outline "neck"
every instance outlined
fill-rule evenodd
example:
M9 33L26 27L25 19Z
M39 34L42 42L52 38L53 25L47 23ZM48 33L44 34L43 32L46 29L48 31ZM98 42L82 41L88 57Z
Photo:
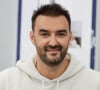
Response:
M56 66L51 67L45 64L40 60L38 59L36 62L36 67L40 74L45 77L52 80L53 79L54 79L60 76L67 68L70 62L70 60L66 58L63 60L63 62Z

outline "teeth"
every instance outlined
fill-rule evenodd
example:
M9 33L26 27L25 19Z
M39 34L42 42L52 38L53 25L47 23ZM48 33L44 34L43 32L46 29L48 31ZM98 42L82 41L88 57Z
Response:
M58 51L58 49L50 49L47 51Z

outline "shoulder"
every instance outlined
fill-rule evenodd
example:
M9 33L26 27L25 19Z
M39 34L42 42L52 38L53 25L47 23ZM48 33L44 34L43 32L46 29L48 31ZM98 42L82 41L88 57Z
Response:
M0 72L0 76L5 74L9 74L13 72L18 72L19 71L17 67L11 67L6 69L5 69L1 71Z
M0 90L4 87L7 87L5 86L9 84L9 80L10 81L14 80L12 79L16 77L15 74L16 76L19 71L16 67L11 67L13 68L8 68L4 70L0 71Z
M8 68L0 72L0 82L3 81L10 79L13 77L19 76L18 75L19 72L20 74L20 70L16 67L10 67L12 68Z
M95 70L93 70L89 68L85 68L84 70L84 74L83 74L87 79L88 80L93 81L93 83L99 83L100 85L100 72L99 72Z
M87 74L91 76L96 76L100 77L100 72L89 68L85 69Z

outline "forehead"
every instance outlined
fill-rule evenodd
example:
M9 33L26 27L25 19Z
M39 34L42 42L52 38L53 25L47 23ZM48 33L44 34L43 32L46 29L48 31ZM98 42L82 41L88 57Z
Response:
M49 16L39 15L36 20L35 23L35 29L42 29L40 28L50 30L65 29L69 29L69 25L67 20L65 16L61 15L62 16Z

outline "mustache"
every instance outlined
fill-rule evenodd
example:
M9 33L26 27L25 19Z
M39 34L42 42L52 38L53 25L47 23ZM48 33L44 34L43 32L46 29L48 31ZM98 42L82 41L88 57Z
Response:
M62 48L62 46L61 45L57 45L53 46L49 45L45 47L45 51L54 50L61 50Z

